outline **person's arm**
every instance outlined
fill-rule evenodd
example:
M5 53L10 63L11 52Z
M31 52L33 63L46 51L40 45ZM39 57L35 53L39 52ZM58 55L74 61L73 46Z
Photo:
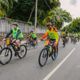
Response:
M7 38L12 34L12 30L10 30L9 34L8 32L5 38Z
M44 39L48 36L48 32L47 32L40 38L43 39Z

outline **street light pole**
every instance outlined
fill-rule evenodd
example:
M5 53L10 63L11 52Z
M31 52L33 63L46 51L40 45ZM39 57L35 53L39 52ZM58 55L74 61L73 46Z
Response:
M37 20L37 11L38 7L37 9L38 5L38 0L36 0L35 5L35 25L34 29L36 33Z

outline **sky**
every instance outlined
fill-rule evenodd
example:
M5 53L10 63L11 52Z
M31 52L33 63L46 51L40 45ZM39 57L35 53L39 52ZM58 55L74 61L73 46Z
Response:
M60 0L61 4L61 8L68 11L69 12L70 12L73 18L80 17L80 0Z

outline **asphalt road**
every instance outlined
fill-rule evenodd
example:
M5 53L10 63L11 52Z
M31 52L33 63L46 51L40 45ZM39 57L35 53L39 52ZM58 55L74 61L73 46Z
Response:
M79 42L76 44L75 45L70 43L70 42L67 44L65 48L63 48L62 44L60 41L59 48L59 53L58 58L54 61L53 62L51 58L50 58L45 66L42 68L39 66L38 61L39 54L41 50L43 47L43 43L40 43L38 47L35 49L28 50L28 52L25 58L20 60L21 59L16 58L18 57L14 58L14 56L12 60L9 64L2 66L4 65L0 65L0 80L80 80L80 74L79 76L80 70L80 62L79 64L80 60L80 44Z

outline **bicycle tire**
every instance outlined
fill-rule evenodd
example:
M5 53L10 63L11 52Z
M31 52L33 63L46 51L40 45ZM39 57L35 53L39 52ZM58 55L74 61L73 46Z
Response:
M11 61L12 57L12 50L10 48L7 47L3 48L0 52L0 57L2 53L5 49L7 52L7 50L10 51L10 58L4 63L4 62L0 60L0 62L2 65L6 65L7 64ZM9 51L8 53L7 56L9 53Z
M55 51L55 48L51 56L51 57L53 61L56 60L56 59L58 55L58 51Z
M26 45L20 45L20 50L21 48L22 47L26 48L25 49L25 51L24 55L21 56L20 54L22 53L19 51L18 54L17 54L20 59L24 58L25 57L27 53L27 49Z
M45 64L46 66L46 63L48 59L48 49L47 48L43 48L40 53L39 56L38 61L40 66L43 67ZM46 55L46 59L44 63L42 65L41 61L41 58L43 51L47 50L45 51L47 51Z

